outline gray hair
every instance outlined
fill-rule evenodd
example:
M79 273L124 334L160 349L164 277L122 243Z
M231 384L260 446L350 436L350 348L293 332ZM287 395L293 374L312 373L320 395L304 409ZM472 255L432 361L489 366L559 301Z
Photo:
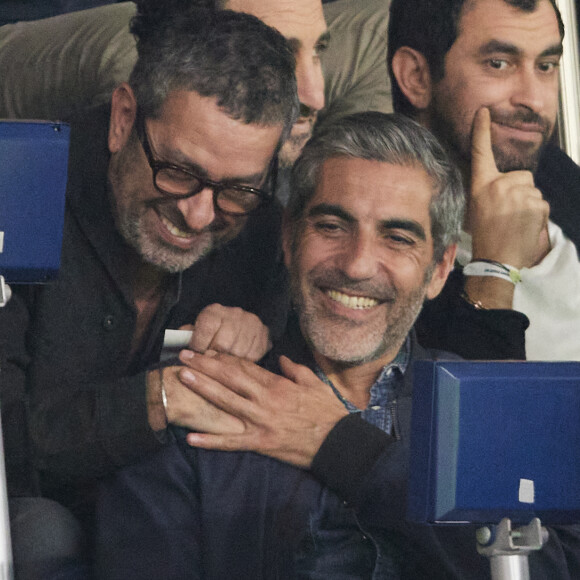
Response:
M431 230L434 248L434 262L441 261L447 247L458 241L462 225L465 197L460 173L433 135L425 128L409 118L396 114L389 115L377 112L364 112L345 117L325 126L310 139L293 168L291 193L287 209L287 218L291 224L297 224L302 218L307 205L314 195L322 165L330 158L342 157L378 161L401 166L420 167L427 173L433 184L433 194L430 206Z
M286 138L298 115L299 107L295 75L295 59L285 37L252 15L226 10L200 9L199 3L170 0L142 1L138 4L138 12L131 24L131 29L137 40L138 59L129 81L143 115L147 117L157 117L169 93L176 90L194 91L202 96L216 98L219 107L232 118L248 123L267 125L284 124L282 139Z

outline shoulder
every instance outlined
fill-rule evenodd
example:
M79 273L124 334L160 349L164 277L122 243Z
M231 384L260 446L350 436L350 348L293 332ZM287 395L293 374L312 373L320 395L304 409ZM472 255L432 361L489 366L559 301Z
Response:
M558 147L553 145L548 145L542 153L535 175L536 183L540 186L545 184L547 186L556 186L560 189L571 189L576 192L580 192L580 166L575 163L569 156Z
M414 333L412 335L412 348L410 362L411 363L418 360L463 360L462 357L454 353L448 351L435 348L425 348L419 344Z
M325 80L325 91L327 106L320 116L320 123L326 123L341 116L359 111L374 110L392 112L390 81L387 73L386 62L386 43L389 14L389 3L382 0L338 0L324 4L324 13L330 35L329 47L321 56Z
M313 370L316 366L311 349L301 333L297 312L293 310L289 314L286 322L286 326L283 334L278 340L274 341L273 347L260 362L260 366L276 374L281 374L279 363L280 356L285 356L294 362L305 366Z
M108 100L113 89L118 83L127 79L136 59L135 41L129 30L129 23L135 12L134 2L123 2L64 14L50 18L7 25L0 27L0 65L3 75L3 83L11 89L4 91L0 100L0 115L9 118L27 118L68 119L74 112Z
M580 248L580 230L577 225L580 218L580 167L573 160L557 147L549 145L542 154L535 176L536 187L541 191L544 198L550 205L550 219L562 228L565 234Z

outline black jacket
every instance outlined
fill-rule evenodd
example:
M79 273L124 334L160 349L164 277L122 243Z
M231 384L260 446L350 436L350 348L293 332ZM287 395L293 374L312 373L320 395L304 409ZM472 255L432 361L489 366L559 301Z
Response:
M25 397L30 396L30 428L36 465L41 475L41 491L73 508L74 492L114 469L137 460L160 448L164 442L149 428L145 397L145 374L158 360L165 329L193 323L199 311L211 303L241 307L259 315L275 336L283 331L288 307L286 272L282 262L279 235L281 208L274 203L250 219L239 237L180 274L172 275L142 347L133 355L131 349L136 320L130 277L126 265L135 254L116 230L107 193L108 152L107 148L108 108L102 108L73 124L61 266L57 280L46 285L13 287L14 295L7 307L1 311L0 340L4 362L2 369L2 409L11 495L34 492L32 482L26 478Z

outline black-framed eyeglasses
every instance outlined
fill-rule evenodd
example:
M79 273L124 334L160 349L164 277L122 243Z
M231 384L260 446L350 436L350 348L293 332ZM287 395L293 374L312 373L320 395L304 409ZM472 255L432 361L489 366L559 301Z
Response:
M181 200L194 196L206 188L211 188L213 195L214 208L225 214L240 216L250 214L272 199L276 188L277 170L277 154L273 157L268 172L267 181L269 185L269 191L248 186L216 182L199 176L190 170L171 163L156 160L151 149L145 123L145 116L138 110L136 120L136 132L149 164L153 173L153 183L158 192L168 199Z

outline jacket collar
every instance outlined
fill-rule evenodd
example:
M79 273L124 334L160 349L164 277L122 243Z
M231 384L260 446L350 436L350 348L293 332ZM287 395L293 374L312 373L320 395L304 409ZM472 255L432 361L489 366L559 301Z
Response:
M300 331L297 313L293 309L289 316L284 336L274 346L262 361L263 366L279 374L281 373L278 360L281 355L286 356L296 363L301 364L315 370L316 364L310 347ZM399 395L408 397L412 391L412 362L416 360L447 356L442 352L425 350L417 341L415 330L412 328L409 336L410 340L410 362L404 375L403 385ZM453 358L458 358L454 355L448 355Z

